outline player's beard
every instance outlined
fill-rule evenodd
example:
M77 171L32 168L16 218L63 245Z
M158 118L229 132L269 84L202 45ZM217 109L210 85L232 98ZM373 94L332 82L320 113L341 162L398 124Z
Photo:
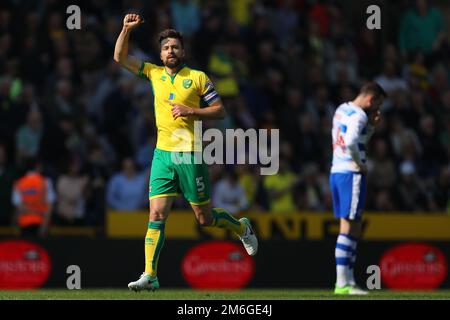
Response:
M181 59L177 57L172 57L175 58L171 60L169 59L170 58L166 59L165 66L166 66L171 69L175 69L178 68L181 63Z

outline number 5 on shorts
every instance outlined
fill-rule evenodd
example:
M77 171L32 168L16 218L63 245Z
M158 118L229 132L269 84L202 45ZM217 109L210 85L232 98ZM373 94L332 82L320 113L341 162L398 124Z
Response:
M203 177L197 177L196 180L197 189L198 193L200 193L204 191L205 187L205 183L203 181Z

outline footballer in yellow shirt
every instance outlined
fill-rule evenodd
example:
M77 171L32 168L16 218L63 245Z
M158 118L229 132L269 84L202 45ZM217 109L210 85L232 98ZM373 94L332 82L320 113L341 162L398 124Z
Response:
M158 130L157 148L161 150L178 152L182 151L201 151L201 141L195 141L199 145L194 149L194 121L200 120L200 117L193 112L192 116L173 117L171 107L174 104L182 104L193 109L199 109L202 102L209 106L213 105L220 106L220 98L213 85L204 72L191 69L184 63L180 65L177 71L172 75L168 73L164 66L158 66L151 63L143 62L139 70L139 76L150 81L155 98L154 104L155 110L156 125ZM223 106L216 112L220 115L224 114Z
M189 68L185 63L185 54L182 34L172 29L163 30L159 35L160 56L163 66L141 61L134 57L128 55L128 42L132 30L144 22L138 14L127 14L124 18L122 30L115 43L114 60L130 71L149 81L149 87L153 89L157 132L157 142L152 163L149 187L150 211L148 228L145 240L145 270L139 279L128 284L129 288L134 291L158 289L157 266L160 252L164 242L165 223L175 198L180 192L189 201L199 224L205 226L224 228L233 232L239 237L249 255L255 255L258 248L258 241L247 218L236 219L224 209L212 207L210 201L210 185L207 167L204 162L199 164L193 159L201 150L201 141L194 140L194 122L203 119L219 119L225 117L225 110L219 96L210 80L203 72ZM191 161L176 161L187 157Z

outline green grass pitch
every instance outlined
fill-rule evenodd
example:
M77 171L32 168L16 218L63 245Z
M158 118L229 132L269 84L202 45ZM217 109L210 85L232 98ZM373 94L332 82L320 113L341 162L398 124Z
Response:
M234 291L210 291L183 289L163 289L153 292L149 292L145 291L137 293L129 291L126 289L82 289L78 290L58 289L41 289L37 290L22 291L20 290L0 290L0 300L51 300L55 299L72 300L108 300L112 299L117 300L160 300L158 299L168 300L274 300L278 299L285 300L340 300L344 299L359 300L398 300L419 299L423 300L436 299L443 299L450 300L450 290L424 291L393 291L383 290L371 291L370 295L366 296L336 296L329 290L313 290L269 289L249 289Z

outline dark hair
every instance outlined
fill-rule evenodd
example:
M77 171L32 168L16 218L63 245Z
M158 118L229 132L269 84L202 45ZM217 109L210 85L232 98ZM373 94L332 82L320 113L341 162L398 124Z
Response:
M386 92L378 83L374 82L369 82L365 84L364 84L360 90L360 94L373 94L374 98L378 98L380 97L385 98L387 97L387 93Z
M166 29L159 33L159 41L160 47L163 40L169 38L174 38L179 40L181 44L181 45L184 49L183 35L181 33L174 29Z

